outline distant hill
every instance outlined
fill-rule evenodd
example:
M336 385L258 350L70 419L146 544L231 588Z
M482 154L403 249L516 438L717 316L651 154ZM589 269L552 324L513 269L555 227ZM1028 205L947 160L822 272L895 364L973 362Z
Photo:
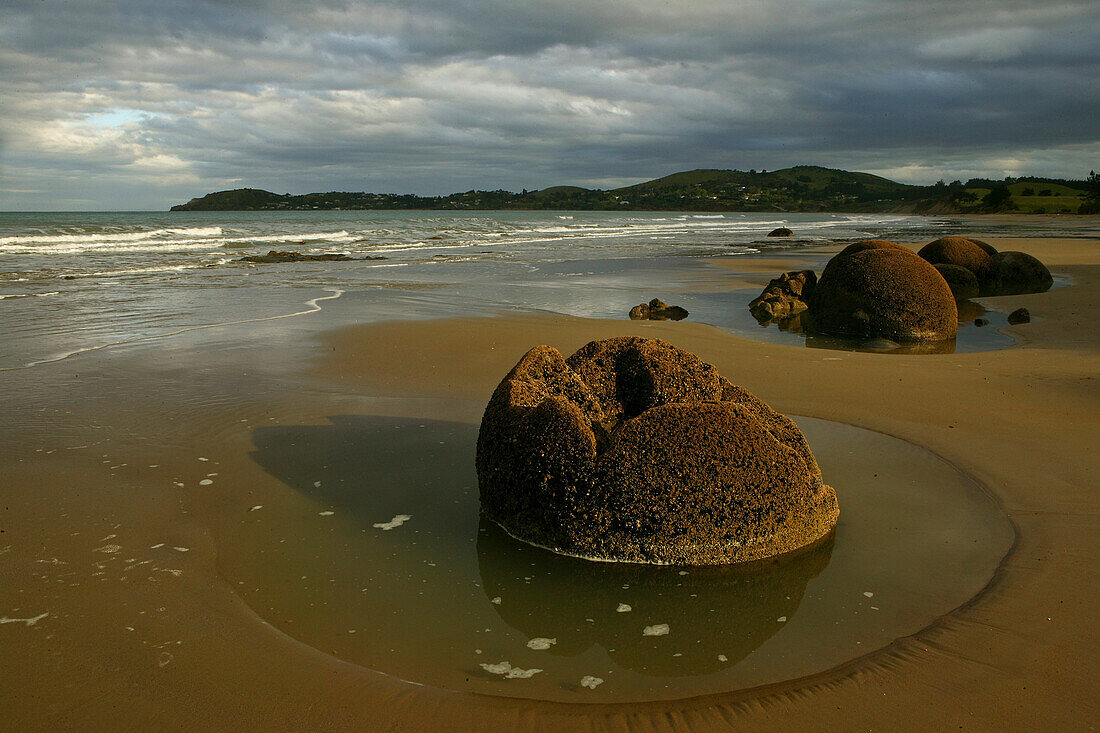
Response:
M814 166L797 166L774 171L701 169L680 172L646 182L610 190L565 186L519 192L474 190L436 197L358 192L333 192L292 195L247 188L213 193L170 208L174 211L367 209L495 210L499 209L556 210L636 210L781 212L972 213L1017 212L1024 213L1076 213L1085 201L1090 185L1087 181L1037 178L1019 178L1000 180L975 179L927 186L906 185L875 175Z

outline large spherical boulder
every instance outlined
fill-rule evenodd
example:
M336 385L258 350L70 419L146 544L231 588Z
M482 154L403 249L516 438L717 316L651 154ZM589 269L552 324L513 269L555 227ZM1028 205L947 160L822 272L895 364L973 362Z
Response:
M868 250L879 249L886 249L911 253L912 252L902 245L886 240L872 239L870 240L863 240L849 245L835 255L827 262L822 274L822 278L829 272L830 268L835 263L841 263L854 254Z
M994 269L991 286L994 295L1017 295L1044 292L1053 286L1053 278L1047 267L1038 259L1024 252L1012 251L1002 251L993 256Z
M853 245L829 261L810 298L809 324L813 331L825 335L865 339L880 338L902 343L949 340L956 336L958 325L955 299L946 281L933 266L904 247L890 243L882 243L870 246Z
M935 240L919 250L918 255L932 264L949 264L962 267L972 272L978 281L982 295L991 293L994 270L993 256L996 252L990 245L959 236L950 236Z
M980 290L977 279L971 271L958 265L942 264L935 264L935 268L946 281L956 301L963 301L978 297Z
M681 564L720 564L754 560L786 553L817 542L831 532L839 513L834 490L824 484L812 452L795 424L697 358L661 340L625 337L591 342L567 359L550 346L532 348L500 383L486 409L478 439L477 466L483 514L516 538L565 554L602 560Z

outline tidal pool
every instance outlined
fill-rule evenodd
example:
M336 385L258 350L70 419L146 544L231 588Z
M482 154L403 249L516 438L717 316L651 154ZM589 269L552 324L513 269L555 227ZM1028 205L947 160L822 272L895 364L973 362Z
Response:
M565 557L518 542L480 517L474 459L477 425L410 418L338 416L321 425L263 427L253 432L253 457L278 487L262 509L218 521L219 572L259 616L292 637L325 653L415 683L491 695L570 701L636 701L679 698L748 688L810 675L872 652L925 627L982 591L1013 542L1013 530L993 499L969 477L929 451L896 438L833 422L796 417L841 504L841 519L832 538L798 555L745 566L689 567L600 563Z

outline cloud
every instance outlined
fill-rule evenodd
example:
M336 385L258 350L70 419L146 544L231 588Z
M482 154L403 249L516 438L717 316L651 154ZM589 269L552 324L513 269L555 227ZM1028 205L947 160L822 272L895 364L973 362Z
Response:
M219 188L247 185L282 191L366 190L444 193L476 187L532 188L558 184L615 185L694 167L774 168L793 163L818 163L894 174L919 183L968 171L980 176L1030 164L1019 172L1082 177L1100 138L1095 123L1100 107L1100 6L1086 0L1045 2L964 0L938 6L899 0L706 0L676 4L653 0L448 2L444 0L287 3L274 0L78 2L7 1L0 13L0 208L159 208Z

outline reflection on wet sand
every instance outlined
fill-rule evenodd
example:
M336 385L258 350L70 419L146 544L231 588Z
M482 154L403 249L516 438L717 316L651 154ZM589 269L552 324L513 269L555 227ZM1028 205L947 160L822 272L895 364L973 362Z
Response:
M797 556L740 566L679 567L597 562L562 556L514 540L490 520L482 519L478 537L477 552L483 591L488 599L501 599L492 606L502 620L530 637L551 637L557 640L547 651L554 656L573 657L598 644L614 662L635 672L662 677L710 674L734 666L779 631L796 613L808 582L819 574L829 562L833 546L833 538ZM643 635L643 628L663 624L676 631L675 636Z

